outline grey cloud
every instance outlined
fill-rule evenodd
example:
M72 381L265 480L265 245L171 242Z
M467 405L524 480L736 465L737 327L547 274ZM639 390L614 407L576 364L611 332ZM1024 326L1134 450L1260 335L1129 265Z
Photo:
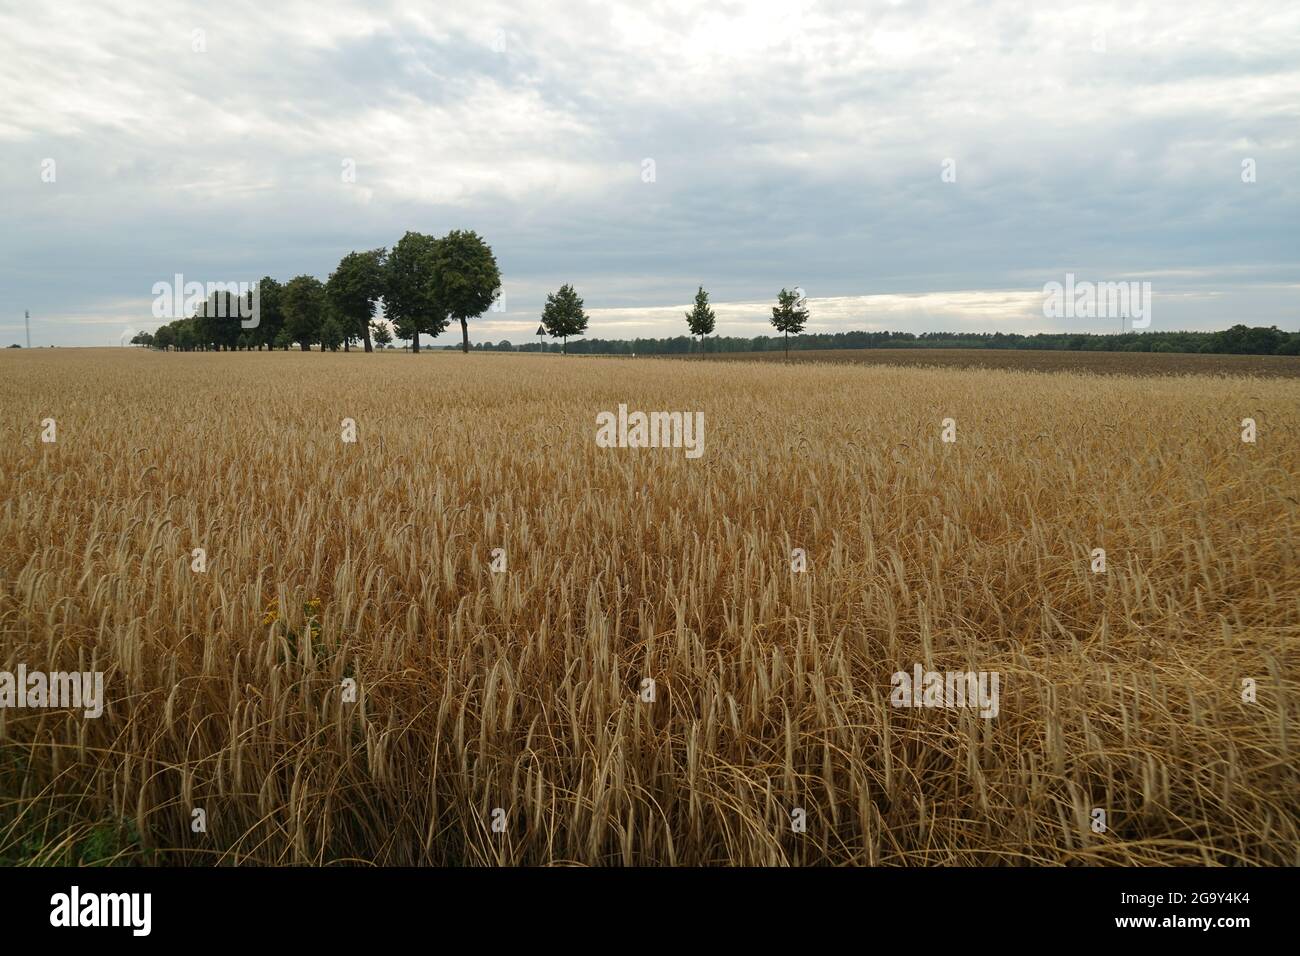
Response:
M10 328L31 307L48 342L97 345L118 316L147 328L150 284L175 272L221 278L328 273L347 250L392 244L406 229L476 228L493 243L506 276L510 315L484 317L478 335L535 317L546 291L574 280L592 309L644 309L643 334L679 335L682 323L659 308L685 302L700 282L722 303L764 303L783 285L802 284L816 299L911 293L1032 291L1069 270L1096 278L1156 276L1170 306L1155 319L1200 327L1272 321L1295 328L1300 166L1298 135L1300 13L1293 4L1248 2L1230 11L1205 0L1156 9L1088 3L1050 11L1016 3L783 4L704 7L488 2L469 11L400 4L241 4L218 16L201 3L175 3L162 16L143 2L112 18L88 4L0 12L0 77L9 93L0 107L0 327ZM920 330L966 321L998 328L986 313L920 305L888 314L893 327ZM190 53L190 30L207 29L207 54ZM40 182L42 158L58 160L58 183ZM1259 182L1240 182L1240 161L1256 159ZM358 183L340 182L342 159L356 160ZM940 182L940 163L956 160L957 183ZM642 159L656 161L656 183L641 182ZM1094 30L1105 30L1105 53L1091 49ZM835 322L873 321L841 308Z

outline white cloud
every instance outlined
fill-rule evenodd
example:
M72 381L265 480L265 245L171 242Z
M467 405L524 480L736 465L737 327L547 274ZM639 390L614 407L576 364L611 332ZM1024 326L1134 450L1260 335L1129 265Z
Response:
M630 304L675 335L676 318L657 308L703 281L729 302L757 302L801 274L848 320L906 323L1019 321L1019 295L1068 269L1101 277L1161 276L1172 289L1232 284L1218 306L1249 301L1259 316L1289 314L1299 235L1300 7L1283 0L1165 4L875 3L763 0L757 3L486 1L470 7L393 2L116 3L74 2L0 10L0 197L0 323L29 305L44 314L80 315L106 301L136 300L162 274L327 273L346 250L393 243L406 229L478 228L496 246L504 271L523 287L511 310L538 310L543 293L576 276L599 316ZM1242 158L1257 160L1258 182L1240 182ZM1253 318L1225 312L1195 318L1221 325ZM40 162L57 160L57 182L41 182ZM870 295L869 321L843 304ZM941 162L955 159L957 182L941 182ZM640 162L655 159L656 182L642 183ZM341 180L342 160L356 161L356 183Z

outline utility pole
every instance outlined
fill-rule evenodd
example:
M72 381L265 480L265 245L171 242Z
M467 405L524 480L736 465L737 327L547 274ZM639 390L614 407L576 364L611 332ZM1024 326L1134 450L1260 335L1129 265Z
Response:
M30 333L30 314L29 310L25 310L26 347L30 350L31 346Z

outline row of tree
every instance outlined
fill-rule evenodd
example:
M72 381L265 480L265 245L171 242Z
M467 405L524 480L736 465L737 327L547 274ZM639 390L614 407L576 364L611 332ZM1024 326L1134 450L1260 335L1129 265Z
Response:
M441 239L409 230L393 248L347 253L325 282L304 274L282 284L266 276L258 286L258 325L244 329L230 292L215 293L191 315L163 325L154 333L139 333L131 342L167 350L291 348L347 349L361 342L367 352L390 345L395 334L419 352L419 335L439 336L455 320L461 325L463 351L469 352L468 320L481 315L499 301L501 277L492 249L473 231L453 230ZM770 322L782 337L713 337L717 322L706 291L701 285L685 318L690 337L624 340L590 340L574 344L575 352L610 354L678 354L694 350L726 352L765 351L777 347L807 349L868 348L973 348L1265 354L1300 355L1300 334L1239 324L1220 332L1154 332L1111 334L1043 333L1028 336L1012 333L965 333L847 332L803 334L809 313L800 290L780 289ZM584 335L589 325L583 301L570 283L547 296L538 331L562 340L558 350L567 354L569 337ZM505 342L474 346L496 351L552 351L545 343L516 346Z
M324 284L314 276L300 275L282 284L268 275L241 304L230 291L215 292L189 316L176 319L154 331L137 333L131 343L167 350L234 350L320 346L322 350L349 350L353 343L362 342L366 351L388 346L395 336L412 343L412 351L419 352L419 335L439 336L454 319L462 326L462 351L470 352L467 321L486 312L500 296L500 274L492 249L475 232L454 230L441 239L409 230L391 250L384 248L346 254ZM583 335L589 325L584 303L570 283L547 296L538 331L562 340L560 352L567 352L569 337ZM785 336L801 333L808 314L799 293L781 289L772 323ZM702 285L686 318L691 335L703 340L715 330L715 316ZM246 329L239 317L256 312L258 322ZM384 321L376 318L381 307Z
M333 350L362 342L366 351L391 342L393 334L412 343L418 352L420 334L439 335L454 321L460 322L464 351L469 351L468 320L483 314L499 298L501 279L495 256L486 242L473 231L453 230L441 239L409 230L391 250L384 248L346 254L324 283L312 275L299 275L282 284L269 276L257 283L257 325L246 329L238 319L239 304L229 292L215 292L190 316L174 319L150 335L144 332L133 341L164 349L237 349L288 348L295 343L305 352L314 345ZM246 314L255 300L251 291L244 308ZM384 323L376 320L381 301Z
M802 333L808 318L806 300L798 289L790 290L782 288L777 297L777 304L772 309L771 323L777 331L782 333L787 357L789 349L789 335ZM715 314L709 305L708 293L700 285L695 298L693 308L684 314L691 336L699 336L701 354L705 349L705 337L713 333L715 326Z

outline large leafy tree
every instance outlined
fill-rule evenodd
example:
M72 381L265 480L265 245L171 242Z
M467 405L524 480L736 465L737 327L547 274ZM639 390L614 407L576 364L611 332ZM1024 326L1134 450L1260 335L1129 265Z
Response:
M449 324L447 308L440 300L435 282L435 264L438 240L425 234L408 231L387 256L384 301L384 313L399 338L413 341L413 352L419 352L419 334L438 336Z
M715 314L709 305L708 293L700 286L695 297L694 305L691 311L685 313L689 331L693 335L701 336L701 352L703 352L703 338L715 330Z
M566 283L556 292L548 295L541 320L548 335L562 338L564 342L562 352L567 355L567 337L583 334L587 328L588 320L583 307L583 300L578 297L572 285Z
M213 299L209 298L197 303L193 314L190 319L196 345L206 350L210 348L216 349L220 334L215 316L215 304Z
M302 351L309 351L311 344L319 341L326 305L325 286L313 276L299 275L285 284L281 298L281 306L284 314L285 328L291 339L299 344Z
M259 325L250 331L259 351L264 345L271 349L284 326L284 318L282 308L283 285L267 275L259 281Z
M326 283L326 292L348 339L363 338L365 352L373 352L370 327L376 304L384 295L387 278L385 267L386 249L381 248L363 252L351 252L344 256Z
M798 290L787 290L783 288L778 295L778 304L772 310L772 325L785 336L785 356L788 361L788 337L790 333L798 334L802 332L808 317L804 299L800 297Z
M217 350L232 350L236 347L241 328L236 296L228 291L214 291L198 308L194 317L200 342Z
M467 319L479 316L491 306L499 294L501 278L495 257L487 243L473 231L454 230L438 241L435 256L435 282L438 299L446 306L448 316L459 321L462 331L464 353L469 351Z

